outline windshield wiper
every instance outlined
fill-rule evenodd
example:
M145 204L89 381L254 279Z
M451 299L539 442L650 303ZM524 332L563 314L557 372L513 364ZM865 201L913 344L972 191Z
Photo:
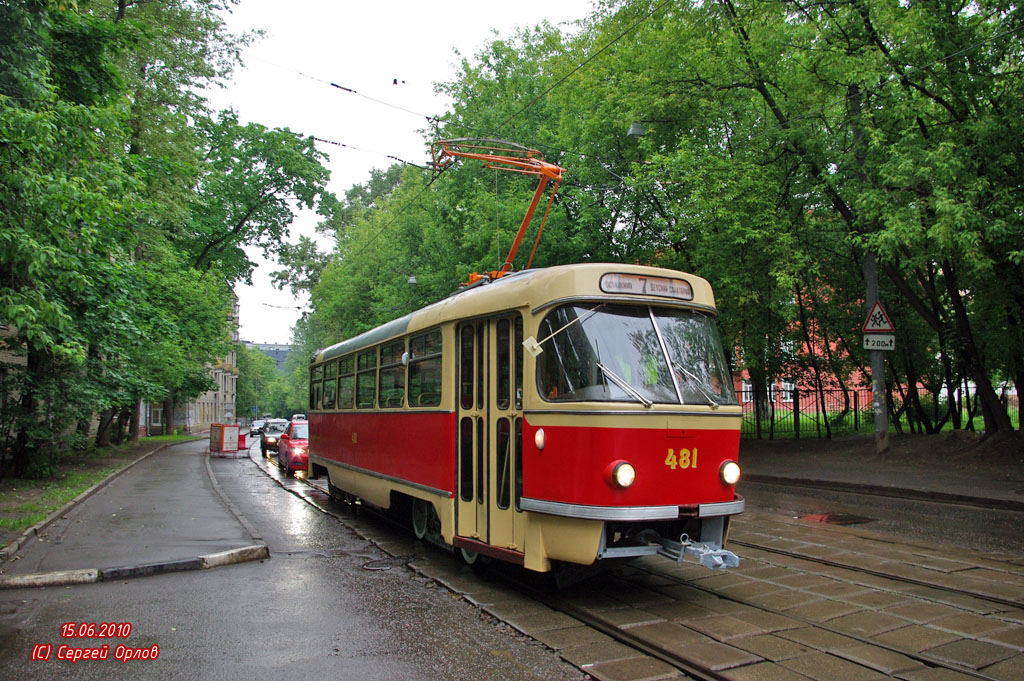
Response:
M597 361L596 365L614 383L628 394L648 408L652 407L653 401L649 400L636 390L627 382L601 363Z
M711 403L712 409L717 409L720 405L702 385L702 381L697 376L674 360L671 365L677 370L691 378L698 391L702 393L707 400Z

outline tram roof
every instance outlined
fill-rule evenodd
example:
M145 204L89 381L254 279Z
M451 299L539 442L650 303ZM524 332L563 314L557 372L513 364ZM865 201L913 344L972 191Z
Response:
M601 301L657 303L661 305L692 308L715 312L714 298L710 284L699 276L663 268L614 263L584 263L525 270L508 274L497 280L481 282L459 290L439 301L324 349L315 355L313 362L329 360L405 334L427 329L446 322L483 316L507 310L526 308L539 312L556 304L578 301ZM609 273L655 277L686 281L692 289L692 299L684 300L648 295L627 295L602 291L600 281L602 276Z

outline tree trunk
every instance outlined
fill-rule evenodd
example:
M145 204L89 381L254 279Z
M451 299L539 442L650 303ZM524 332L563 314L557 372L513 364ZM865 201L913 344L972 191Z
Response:
M164 434L174 434L174 393L173 389L168 389L168 394L163 404L164 418Z
M829 422L825 401L824 389L819 364L814 350L809 328L806 311L800 286L796 286L795 291L797 300L801 326L808 354L814 373L815 386L818 397L819 410L821 415L818 425L818 436L820 440L821 423L823 420L826 430L826 439L831 440L831 426Z
M1001 430L1013 430L1012 424L1006 410L992 386L984 367L984 363L973 337L965 305L961 296L955 273L950 262L946 259L943 263L943 270L946 277L947 291L951 300L958 332L964 347L964 354L969 374L975 384L975 397L980 402L985 423L986 436Z
M17 433L13 453L14 477L23 477L27 474L30 460L34 455L38 455L38 451L29 437L29 427L35 420L35 409L36 405L35 390L35 378L41 370L42 364L42 358L39 353L30 348L27 354L26 372L27 376L17 411Z
M103 411L100 416L100 420L95 441L96 448L109 447L111 443L111 432L116 410L112 408Z
M117 411L117 416L113 433L113 443L119 446L124 443L126 429L128 421L130 418L130 408L122 408Z
M142 402L142 398L136 400L133 406L129 423L129 442L132 444L137 444L139 440L140 428L140 415Z
M752 398L754 403L754 413L756 437L760 440L763 435L763 423L767 420L768 402L766 395L766 382L760 372L749 373L750 377Z

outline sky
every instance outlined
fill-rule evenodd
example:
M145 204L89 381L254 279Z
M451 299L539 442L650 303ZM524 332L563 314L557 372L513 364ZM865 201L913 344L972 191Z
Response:
M226 87L206 93L215 109L235 108L242 123L255 122L271 128L283 128L345 145L318 144L319 150L329 155L330 191L341 197L352 185L367 181L372 168L385 168L395 162L390 155L422 166L430 154L421 132L427 125L426 117L447 110L446 99L434 93L434 84L452 79L462 56L470 58L495 36L509 37L516 28L532 26L545 20L557 25L583 18L591 12L591 0L520 0L510 3L464 0L354 2L333 0L242 0L227 19L228 29L235 33L263 28L267 35L243 52L244 65ZM288 344L292 327L309 301L272 287L269 275L279 267L252 250L249 257L259 264L251 286L239 285L240 337L245 342ZM318 215L303 209L292 224L289 241L297 243L300 233L314 238ZM332 248L329 240L317 237L323 251ZM356 95L331 86L331 82L356 91Z

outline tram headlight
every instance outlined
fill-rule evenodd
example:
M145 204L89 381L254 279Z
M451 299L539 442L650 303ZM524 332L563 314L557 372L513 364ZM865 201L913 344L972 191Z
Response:
M539 451L543 451L545 447L546 441L546 436L545 432L543 428L539 428L535 434L535 445Z
M636 476L635 468L630 463L622 461L615 464L612 474L612 479L617 486L623 489L630 487L635 480Z
M740 478L741 473L740 468L736 462L730 460L725 462L720 466L719 474L722 482L728 485L735 485Z

